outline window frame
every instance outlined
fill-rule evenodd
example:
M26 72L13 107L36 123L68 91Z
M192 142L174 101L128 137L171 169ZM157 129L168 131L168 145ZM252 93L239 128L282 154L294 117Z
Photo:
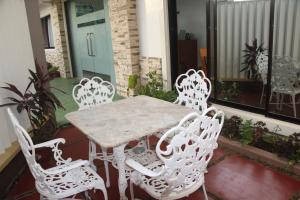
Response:
M53 31L52 23L51 19L51 15L49 15L51 14L47 15L41 18L41 22L43 35L44 39L44 49L55 49L55 45L53 40L53 44L54 45L50 44L50 39L49 34L52 34L52 38L54 38ZM48 22L50 19L51 33L49 33L49 22Z

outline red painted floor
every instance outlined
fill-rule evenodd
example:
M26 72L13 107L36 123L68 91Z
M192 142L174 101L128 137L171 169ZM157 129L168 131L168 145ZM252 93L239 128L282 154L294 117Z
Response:
M256 162L235 154L220 148L215 151L206 176L206 188L209 194L209 200L286 200L291 198L298 199L297 193L300 194L300 181ZM74 159L88 159L88 139L75 128L71 126L62 129L55 137L62 137L66 139L66 144L61 146L65 158L70 157ZM35 189L34 180L27 167L25 171L15 184L8 195L7 200L13 199L16 200L32 200L39 199L39 195ZM117 180L118 176L117 171L112 167L110 168L111 180L111 186L108 190L108 195L110 200L115 200L119 199L118 184ZM40 161L43 167L49 167L54 165L53 159L51 159L51 152L45 149L40 152L42 158ZM140 199L147 200L153 199L139 188L135 188L135 196ZM197 192L184 199L195 200L203 200L203 195L201 187ZM98 173L105 179L104 167L102 161L97 161ZM102 200L103 198L102 193L99 191L94 194L90 192L93 199ZM157 139L153 138L150 141L154 143ZM129 197L129 190L126 195ZM79 196L76 198L83 198Z

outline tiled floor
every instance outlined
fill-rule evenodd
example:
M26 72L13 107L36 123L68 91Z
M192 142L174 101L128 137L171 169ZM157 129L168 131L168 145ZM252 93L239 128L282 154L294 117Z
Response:
M277 200L298 199L297 192L299 195L300 189L300 181L256 162L235 154L226 150L218 148L215 152L206 176L206 188L209 194L209 200ZM87 159L88 153L88 139L75 128L70 126L63 129L58 133L57 137L61 137L66 138L66 144L62 146L63 153L65 158L70 157L74 159ZM15 184L6 199L25 200L32 200L39 199L39 194L35 191L34 180L27 168L20 178ZM117 184L117 171L111 167L110 169L111 177L111 186L108 190L109 200L115 200L120 199ZM43 156L40 162L45 168L54 165L53 159L49 159L51 152L46 149L39 153ZM184 199L197 200L203 200L203 194L201 189ZM151 198L140 189L135 188L135 194L137 198L147 200ZM104 167L102 162L97 161L98 171L105 181ZM92 194L93 199L103 199L101 192L98 191L96 194ZM126 195L129 196L128 190Z

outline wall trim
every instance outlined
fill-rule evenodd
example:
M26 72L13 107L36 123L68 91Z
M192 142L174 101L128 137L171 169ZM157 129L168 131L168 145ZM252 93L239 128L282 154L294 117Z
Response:
M11 162L20 151L20 147L18 141L16 141L12 143L10 147L7 148L3 154L0 154L0 174L6 166Z

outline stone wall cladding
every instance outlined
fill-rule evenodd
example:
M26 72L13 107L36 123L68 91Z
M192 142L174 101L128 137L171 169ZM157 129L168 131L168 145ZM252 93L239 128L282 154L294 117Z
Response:
M162 80L162 60L161 58L151 57L140 57L140 75L141 83L142 85L146 84L148 80L147 75L150 72L156 71L157 73L161 78Z
M136 0L109 0L108 2L112 39L112 43L114 62L116 80L118 93L121 95L127 96L128 80L128 76L135 74L140 75L139 56L139 39L137 22L136 9Z
M54 42L55 48L53 49L45 49L46 58L47 62L51 63L54 67L55 66L59 67L59 70L62 77L67 77L67 78L71 77L69 61L68 54L66 34L64 25L63 10L63 6L61 0L53 0L51 9L50 14L53 28Z

